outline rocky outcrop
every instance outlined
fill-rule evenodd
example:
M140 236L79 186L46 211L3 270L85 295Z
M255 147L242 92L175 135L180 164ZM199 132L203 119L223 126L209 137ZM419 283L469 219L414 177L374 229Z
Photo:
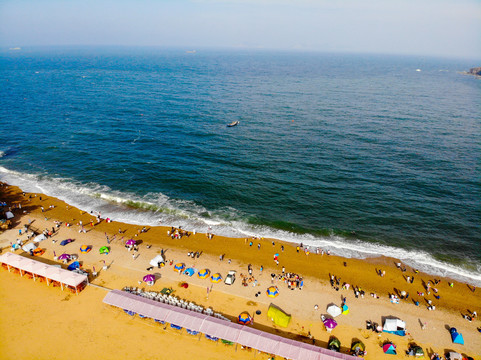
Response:
M472 75L481 76L481 67L474 67L476 68L471 68L468 72L468 74Z

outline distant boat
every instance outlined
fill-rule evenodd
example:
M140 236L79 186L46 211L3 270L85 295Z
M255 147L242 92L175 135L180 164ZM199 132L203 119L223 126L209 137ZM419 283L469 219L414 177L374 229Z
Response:
M423 70L419 69L416 69L417 72L421 72Z
M229 127L233 127L239 124L239 121L235 121L230 123L226 126Z

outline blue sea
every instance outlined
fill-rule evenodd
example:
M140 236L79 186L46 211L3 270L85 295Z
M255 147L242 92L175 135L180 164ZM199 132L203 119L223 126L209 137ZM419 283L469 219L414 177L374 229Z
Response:
M30 191L44 192L88 211L95 210L118 221L147 225L170 225L236 237L261 236L320 247L346 257L393 256L423 271L481 284L481 80L459 73L480 65L480 61L393 56L235 50L199 50L147 48L36 48L0 52L0 179ZM225 126L234 121L240 121L236 127Z

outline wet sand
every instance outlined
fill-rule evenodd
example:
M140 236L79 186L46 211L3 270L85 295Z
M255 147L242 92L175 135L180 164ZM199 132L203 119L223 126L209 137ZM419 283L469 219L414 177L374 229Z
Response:
M335 318L340 325L331 332L340 339L345 352L356 337L367 345L367 360L385 357L379 344L388 339L396 343L399 355L390 358L403 358L409 342L413 341L424 348L425 352L455 350L480 360L481 336L476 327L481 326L480 319L469 322L461 317L469 311L481 311L480 291L472 292L469 285L446 279L436 285L440 299L434 299L434 290L428 295L423 285L435 279L427 274L415 273L410 267L403 272L395 266L398 260L384 257L362 260L297 251L295 245L268 239L239 239L214 236L211 240L203 233L175 239L167 235L170 227L147 227L147 232L140 232L142 226L102 221L98 225L92 209L76 209L57 199L40 194L22 194L21 190L13 186L0 188L0 199L10 206L21 203L22 209L14 208L14 228L0 234L0 245L5 253L17 238L26 239L25 235L19 236L17 231L30 221L31 227L40 230L51 229L55 220L63 223L54 237L39 243L46 251L40 260L54 263L54 251L57 256L64 252L78 254L84 269L95 269L100 273L91 283L115 290L127 286L148 287L138 283L147 272L149 260L163 249L168 262L165 267L149 271L161 276L149 290L159 291L165 287L173 287L176 296L213 309L234 320L241 311L248 311L251 315L258 309L262 313L254 317L254 327L298 340L312 342L308 337L310 332L318 346L325 347L330 335L323 327L320 318L329 303L341 304L341 297L345 297L351 313ZM101 302L107 291L90 285L78 296L0 270L0 333L5 334L0 341L0 357L24 359L39 358L76 359L101 355L104 359L117 358L150 358L164 354L182 359L253 358L254 353L215 343L158 325L147 319L133 318ZM238 271L235 285L213 284L207 279L200 279L195 275L191 277L174 272L170 261L184 263L197 269L207 268L224 276L232 269ZM385 333L380 335L364 329L366 319L381 323L384 316L396 316L406 321L409 335L403 338ZM285 266L285 271L300 274L304 280L304 289L289 290L283 281L273 281L281 294L275 298L266 297L266 288L272 284L270 273L280 274ZM268 306L272 302L293 316L288 328L277 328L266 316ZM452 345L447 327L454 326L463 334L466 345ZM252 266L257 285L242 286L240 274L247 274L247 264ZM130 237L140 242L137 259L123 245ZM350 283L350 290L335 290L329 285L330 274L340 278L340 285ZM404 291L411 295L397 304L391 304L387 294ZM355 285L365 291L365 298L356 298L352 290ZM93 245L93 250L85 255L78 250L81 244ZM99 255L98 248L105 245L111 247L110 255ZM74 238L74 242L64 247L58 243L65 238ZM435 311L427 311L427 299L437 307ZM199 258L187 257L190 251L202 252ZM25 346L25 340L34 337L34 345ZM83 222L86 233L79 233L79 221ZM178 286L182 281L190 284L187 289ZM407 276L416 278L412 284L406 281ZM385 277L378 276L378 270L385 271ZM279 266L273 261L278 252ZM380 298L375 300L370 293L376 293ZM108 270L102 270L105 260ZM424 292L425 296L418 296L416 292ZM212 290L207 298L207 287ZM18 254L28 255L17 249ZM108 245L105 233L111 241ZM428 323L423 331L422 323ZM413 305L418 300L421 306Z

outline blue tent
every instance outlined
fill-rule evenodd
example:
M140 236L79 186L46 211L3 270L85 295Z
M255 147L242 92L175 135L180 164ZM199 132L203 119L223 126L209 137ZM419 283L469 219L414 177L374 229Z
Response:
M60 245L64 246L74 241L71 239L65 239L67 240L63 240L61 243L60 241Z
M454 327L450 329L451 336L452 338L452 342L456 344L459 344L464 345L464 340L462 334L458 333L456 327L455 329Z
M192 268L189 268L185 270L184 273L185 275L192 276L196 271L196 270Z
M77 261L75 261L69 265L67 269L70 270L74 270L80 268L80 263Z

